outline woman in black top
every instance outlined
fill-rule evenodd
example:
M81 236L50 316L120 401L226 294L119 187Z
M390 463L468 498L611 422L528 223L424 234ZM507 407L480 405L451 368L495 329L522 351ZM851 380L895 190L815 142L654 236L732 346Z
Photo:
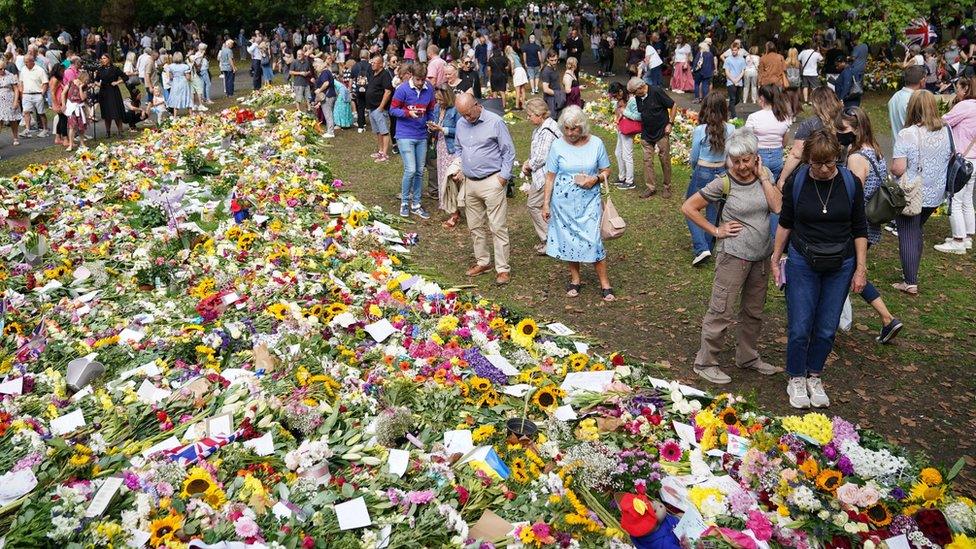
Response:
M826 128L812 133L806 141L801 165L794 179L783 187L783 204L771 261L772 273L778 285L783 283L784 269L788 324L787 369L790 379L787 389L790 404L795 408L828 407L829 401L820 378L827 357L831 352L843 305L849 291L859 293L866 284L867 229L862 185L850 171L836 163L843 150L834 134ZM788 244L790 251L784 267L779 262Z
M508 76L511 71L511 67L508 58L504 56L501 48L496 46L492 51L488 61L488 76L493 97L503 98L507 88Z
M461 80L460 84L454 87L454 90L456 95L470 90L477 99L482 99L481 85L479 72L474 67L474 63L472 58L465 56L461 63L461 68L458 74Z
M100 56L100 66L95 73L95 81L99 87L97 98L102 118L103 118L107 134L111 135L111 121L115 121L118 132L122 134L125 109L123 103L120 87L124 84L126 77L122 70L113 64L107 53Z

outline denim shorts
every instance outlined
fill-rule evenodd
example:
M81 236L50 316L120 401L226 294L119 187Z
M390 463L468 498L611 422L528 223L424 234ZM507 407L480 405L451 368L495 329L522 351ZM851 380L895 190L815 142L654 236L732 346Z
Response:
M389 134L390 119L388 111L377 109L370 111L369 116L370 125L373 132L380 135L384 135Z
M540 71L539 67L526 67L527 76L529 80L532 80L538 77Z

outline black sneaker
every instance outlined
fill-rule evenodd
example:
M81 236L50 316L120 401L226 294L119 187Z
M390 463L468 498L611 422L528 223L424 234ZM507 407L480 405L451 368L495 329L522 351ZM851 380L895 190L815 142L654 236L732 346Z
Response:
M886 344L895 338L903 327L903 323L895 317L892 321L882 328L879 335L876 339L879 343Z
M622 190L629 190L634 189L636 188L636 184L632 182L629 183L625 182L618 182L617 187Z

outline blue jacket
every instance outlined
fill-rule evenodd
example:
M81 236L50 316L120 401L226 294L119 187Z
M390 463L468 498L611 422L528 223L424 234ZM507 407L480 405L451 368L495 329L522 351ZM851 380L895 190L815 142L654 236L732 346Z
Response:
M680 543L673 531L679 521L675 516L669 514L655 530L644 536L638 537L631 537L632 544L638 549L681 549Z
M835 94L842 103L850 93L854 81L855 75L853 68L849 65L842 70L834 84L835 88Z
M425 81L422 89L418 91L412 87L410 79L396 88L390 106L390 115L398 119L396 129L395 139L412 139L421 140L429 138L426 122L432 120L431 111L435 105L433 85ZM417 117L410 117L407 113L409 109L417 113Z
M714 75L715 67L713 54L707 51L703 52L699 51L695 56L692 66L693 72L697 72L701 78L710 78Z
M449 107L446 112L442 124L444 132L446 147L449 154L455 154L455 141L456 127L459 116L458 111L453 107ZM440 117L440 106L437 104L432 112L432 119L436 124Z

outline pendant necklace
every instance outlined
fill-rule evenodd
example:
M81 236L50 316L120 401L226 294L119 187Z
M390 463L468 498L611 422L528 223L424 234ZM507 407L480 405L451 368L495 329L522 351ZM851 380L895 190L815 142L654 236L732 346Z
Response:
M833 182L831 179L831 184L827 194L826 200L823 199L819 190L819 186L817 184L815 179L814 184L815 188L818 198L822 205L822 214L827 214L827 203L829 203L830 198L833 188Z

